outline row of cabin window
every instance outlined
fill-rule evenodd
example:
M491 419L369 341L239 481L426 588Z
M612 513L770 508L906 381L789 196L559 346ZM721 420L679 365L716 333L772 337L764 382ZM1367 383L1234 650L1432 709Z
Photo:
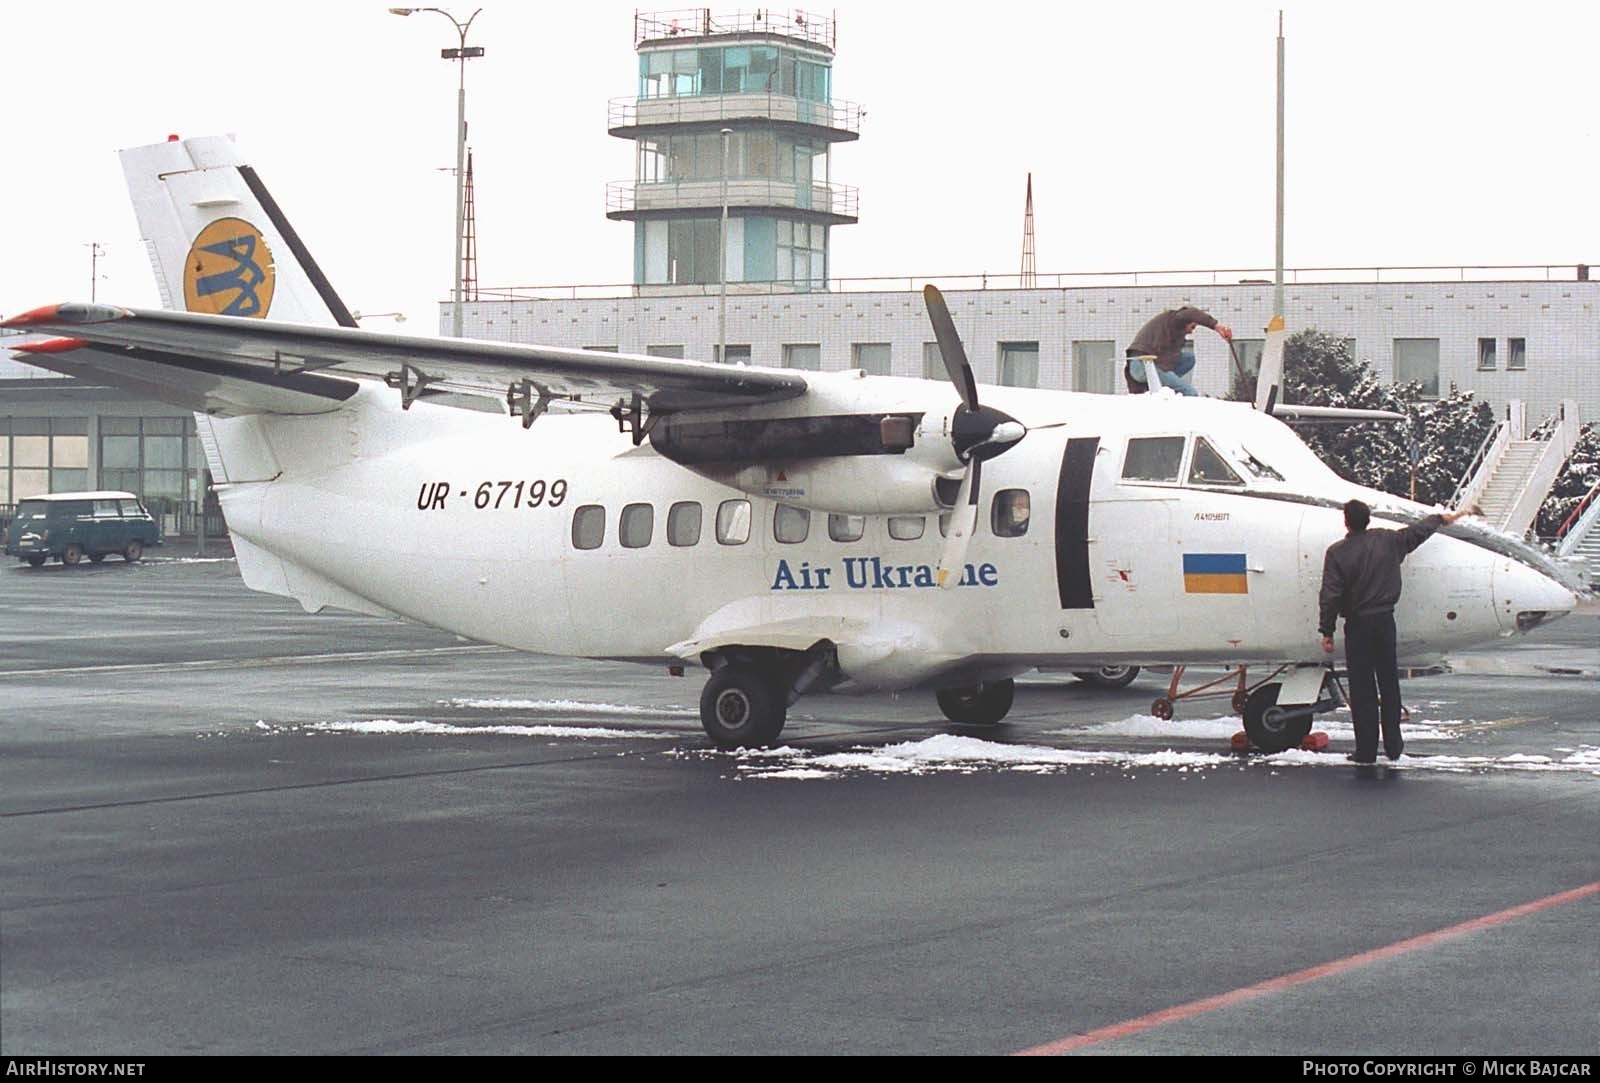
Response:
M997 491L991 506L991 529L996 537L1019 537L1026 534L1031 514L1029 491L1021 488ZM751 536L752 504L743 498L720 502L715 517L715 536L719 545L744 545ZM667 512L666 535L668 544L677 548L697 545L701 539L703 511L699 501L674 502ZM652 543L654 530L655 507L648 503L632 503L622 508L618 522L618 539L624 548L644 548ZM589 504L574 509L571 538L574 547L581 550L599 549L604 542L607 513L603 505ZM773 514L773 538L781 544L798 544L808 540L812 512L806 509L778 503ZM866 527L866 516L830 513L827 518L829 539L846 544L863 539ZM892 539L906 541L920 539L926 530L926 517L919 515L888 516L888 531ZM948 514L938 517L941 536L948 531Z

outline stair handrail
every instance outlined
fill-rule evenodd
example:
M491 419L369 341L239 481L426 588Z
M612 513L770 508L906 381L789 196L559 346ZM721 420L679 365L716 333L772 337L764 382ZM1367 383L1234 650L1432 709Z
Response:
M1482 479L1484 484L1480 486L1474 486L1479 480L1478 471L1491 453L1491 444L1497 450L1499 445L1509 441L1501 439L1509 434L1509 421L1500 418L1486 435L1476 453L1466 468L1456 488L1446 506L1452 508L1459 508L1476 501L1487 484L1487 478ZM1472 500L1467 499L1469 490L1477 489L1471 492Z
M1588 491L1562 523L1553 538L1558 544L1563 542L1569 531L1586 511L1591 509L1591 505L1600 509L1600 504L1595 504L1595 498L1600 492L1600 481L1597 481Z
M1540 509L1548 496L1577 442L1577 431L1581 423L1578 404L1573 400L1563 400L1547 423L1551 429L1509 512L1501 526L1509 533L1518 534L1525 532L1535 524Z

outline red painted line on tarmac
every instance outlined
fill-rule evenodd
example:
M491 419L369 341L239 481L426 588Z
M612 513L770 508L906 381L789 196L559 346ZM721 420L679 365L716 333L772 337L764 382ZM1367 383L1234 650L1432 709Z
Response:
M1421 949L1600 893L1600 880L1589 884L1429 933L1251 985L1019 1051L1017 1056L1043 1056L1059 1054L1144 1032L1169 1023L1189 1019L1215 1010L1240 1004L1297 986Z

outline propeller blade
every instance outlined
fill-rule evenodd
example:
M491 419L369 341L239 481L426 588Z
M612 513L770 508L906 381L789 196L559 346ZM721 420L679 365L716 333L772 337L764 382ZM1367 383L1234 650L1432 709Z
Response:
M935 576L937 586L941 589L951 589L960 581L970 539L976 528L980 499L979 482L982 462L975 459L970 463L960 485L956 503L950 513L949 526L939 564Z
M935 285L929 284L924 287L925 302L933 329L947 373L968 410L977 410L979 406L976 382L962 343L942 294Z

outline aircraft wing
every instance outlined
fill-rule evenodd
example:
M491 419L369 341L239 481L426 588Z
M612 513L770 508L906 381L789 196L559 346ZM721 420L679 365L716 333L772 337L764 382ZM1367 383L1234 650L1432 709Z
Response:
M538 412L553 398L578 397L602 403L639 398L655 413L781 400L805 393L805 377L789 371L553 347L393 335L355 328L284 323L236 317L82 304L65 304L37 309L4 322L4 326L71 336L20 347L29 363L218 413L311 412L335 408L357 390L357 379L382 380L411 398L450 394L492 398Z

